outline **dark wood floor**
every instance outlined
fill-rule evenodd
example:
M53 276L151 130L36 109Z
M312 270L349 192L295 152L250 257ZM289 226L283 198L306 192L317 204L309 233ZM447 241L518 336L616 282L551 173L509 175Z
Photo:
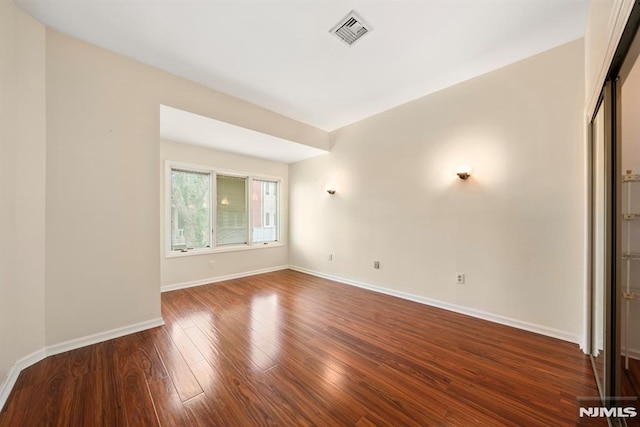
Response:
M621 396L626 397L636 398L636 401L630 401L625 403L626 406L634 406L639 414L640 412L640 401L637 399L640 394L640 360L629 358L629 370L625 369L625 363L624 358L621 358L622 373L621 376ZM626 419L628 427L640 427L640 418L633 419Z
M629 358L629 369L624 369L625 363L624 356L622 359L621 366L623 367L622 380L622 386L623 396L640 396L640 360Z
M578 421L577 396L597 396L589 359L573 344L286 270L217 284L165 293L162 297L165 326L50 357L22 372L0 416L0 426L62 425L67 426L210 426L296 425L341 426L509 425L518 426L576 425Z

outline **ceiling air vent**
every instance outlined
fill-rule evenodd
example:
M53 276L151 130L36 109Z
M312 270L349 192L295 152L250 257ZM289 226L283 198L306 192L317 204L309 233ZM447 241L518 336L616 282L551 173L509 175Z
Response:
M329 31L334 34L350 46L363 36L372 30L371 26L365 23L363 19L354 12L356 11L352 11Z

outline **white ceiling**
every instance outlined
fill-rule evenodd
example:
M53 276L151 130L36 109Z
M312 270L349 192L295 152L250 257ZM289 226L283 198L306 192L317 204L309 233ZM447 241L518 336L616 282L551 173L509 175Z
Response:
M328 153L326 151L245 128L167 106L160 105L160 138L195 145L245 155L287 163L291 163Z
M19 6L44 23L58 30L325 130L332 130L441 89L583 36L589 0L220 0L15 0ZM351 47L327 32L353 8L374 29Z

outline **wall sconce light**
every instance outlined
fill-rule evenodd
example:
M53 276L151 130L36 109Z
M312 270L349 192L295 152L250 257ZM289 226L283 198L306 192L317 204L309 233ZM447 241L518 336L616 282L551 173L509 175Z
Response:
M472 170L470 166L465 164L464 164L457 166L456 173L460 179L465 180L469 178L471 176Z
M335 185L331 184L329 185L327 185L326 190L327 193L331 195L335 194L336 192L336 190Z

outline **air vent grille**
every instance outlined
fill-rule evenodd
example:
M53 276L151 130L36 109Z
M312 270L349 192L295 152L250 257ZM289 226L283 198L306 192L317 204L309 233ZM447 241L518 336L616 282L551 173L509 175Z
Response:
M363 36L372 30L370 26L364 22L365 21L354 12L356 11L351 11L348 15L332 28L330 32L334 34L348 45L352 45Z

